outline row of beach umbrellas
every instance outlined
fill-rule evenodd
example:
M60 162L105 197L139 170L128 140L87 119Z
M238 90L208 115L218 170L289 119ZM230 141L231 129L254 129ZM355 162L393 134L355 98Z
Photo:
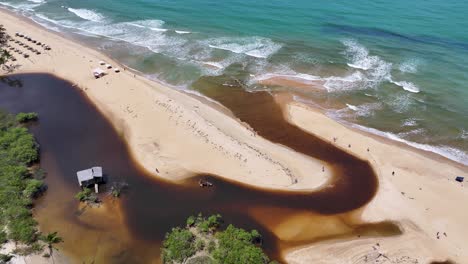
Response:
M18 37L23 38L32 43L42 47L46 50L51 50L50 46L46 45L45 43L41 43L41 42L34 39L30 37L19 32L17 32L14 34ZM21 43L23 42L19 41L17 42Z

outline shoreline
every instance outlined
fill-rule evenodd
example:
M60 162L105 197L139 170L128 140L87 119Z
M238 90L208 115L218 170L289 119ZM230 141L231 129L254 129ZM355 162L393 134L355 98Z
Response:
M228 179L263 188L307 191L319 189L326 184L331 175L310 179L310 170L320 170L322 163L259 137L236 119L213 106L207 105L198 98L175 90L141 76L125 71L110 74L95 81L89 70L97 66L97 61L104 59L114 65L121 65L107 56L63 38L58 34L48 31L24 18L9 14L1 8L0 13L5 17L16 18L3 22L11 35L10 27L36 29L33 37L40 36L53 42L51 52L26 60L21 58L19 62L24 63L23 68L14 73L47 73L75 83L95 106L105 115L124 138L135 161L153 175L155 167L159 172L157 176L171 181L184 179L197 172L210 173L224 176ZM376 197L363 210L362 217L370 222L390 219L403 223L404 236L383 239L394 249L420 241L422 246L414 248L422 258L433 259L447 251L449 258L460 260L468 259L468 254L459 247L468 231L464 226L461 215L443 220L452 223L449 242L437 247L432 234L434 229L428 220L417 216L412 210L420 211L426 203L431 204L437 201L438 195L458 188L447 196L466 202L468 196L466 187L460 188L452 183L453 179L437 178L442 175L467 176L467 166L430 152L419 150L405 144L345 126L314 109L301 104L286 101L280 104L291 123L318 136L333 133L340 134L338 145L344 150L371 162L381 183ZM362 240L357 239L352 241L324 242L286 252L286 259L291 263L307 263L319 254L312 248L317 247L353 247ZM403 201L400 193L407 188L416 188L417 184L432 190L435 194L422 198L423 202ZM448 210L456 210L456 205L434 204L440 211L430 216L441 220ZM364 148L346 148L347 142L372 144L370 159ZM276 163L270 163L257 156L258 152L242 146L250 146L263 153L267 153ZM282 166L290 169L299 180L297 185L292 183ZM398 154L404 152L406 160L390 156L387 161L387 151ZM398 168L396 178L389 178L388 168ZM409 181L404 176L410 175L427 182ZM77 61L78 66L67 66L66 61ZM248 159L248 163L239 159L239 155ZM268 174L268 179L254 176ZM166 126L163 132L159 131L161 124ZM416 223L421 229L410 228ZM399 208L404 208L403 212L395 214ZM206 157L199 157L198 153L205 153ZM454 234L456 229L460 229L459 235ZM12 25L15 19L22 21ZM191 126L197 126L195 130L189 130ZM452 244L458 245L456 249L451 248ZM205 146L216 144L214 148ZM432 172L436 168L442 172ZM214 161L207 165L206 160ZM348 141L343 144L343 137Z
M226 115L219 108L214 111L212 107L202 103L192 95L188 95L133 73L122 71L117 74L112 72L107 76L96 80L92 77L91 70L99 66L97 62L103 60L114 65L121 65L105 55L70 41L37 26L39 30L36 35L46 35L58 41L57 45L65 49L71 47L71 55L66 58L58 58L69 61L80 59L80 63L88 64L87 70L83 70L84 67L72 67L61 72L49 67L55 64L64 65L64 61L54 62L52 57L64 53L64 50L57 51L53 44L51 54L44 54L34 57L38 59L32 63L21 58L17 59L19 64L24 63L20 70L14 73L47 73L68 80L78 86L91 101L111 122L119 132L124 135L135 159L151 174L156 174L155 167L162 173L157 176L171 180L179 180L188 177L192 173L202 172L226 176L225 166L218 166L213 170L206 170L206 166L199 166L204 161L196 162L174 162L175 157L185 156L183 160L191 160L195 155L187 155L184 149L167 146L171 150L162 154L156 153L169 144L162 142L164 138L168 138L181 122L174 120L179 112L184 110L185 121L190 121L192 126L196 123L195 127L202 127L190 133L199 133L191 143L200 147L200 141L206 142L205 136L206 132L212 132L217 140L215 148L220 148L224 141L230 141L230 150L220 150L224 154L231 155L230 160L223 159L231 170L239 172L238 168L242 168L242 172L226 178L266 188L279 189L286 188L290 189L311 190L318 188L325 183L329 176L318 179L312 179L302 184L297 184L291 187L291 178L283 171L278 171L278 163L285 163L294 157L304 161L305 166L299 169L295 168L296 173L304 178L310 169L319 170L321 165L307 157L287 151L282 147L256 137L254 133L243 124L232 118L225 119ZM145 98L150 94L162 109L154 109L151 101L146 100L144 108L146 112L145 120L135 120L138 115L133 113L135 109L126 108L127 106L137 108L141 106L140 102L131 102L127 105L116 105L115 101L135 96L136 89L129 88L129 86L139 86L138 97ZM160 137L152 136L149 131L145 131L144 140L142 134L137 138L133 134L134 126L140 129L155 121L149 114L158 115L160 124L174 127L160 133ZM249 182L237 179L239 174L253 174L257 175L268 174L276 178L267 180L249 178ZM109 91L102 90L107 86L113 86L112 81L125 82L119 86L120 93L110 100ZM264 152L265 148L271 153L267 159L259 158L257 151ZM250 160L261 160L256 163L245 164L238 159L239 155ZM167 164L155 164L155 160L161 158L168 158ZM27 26L35 26L23 18L16 18ZM50 61L37 66L46 55ZM245 138L249 141L247 146L238 147L239 142L246 142ZM81 56L73 50L85 51L87 56ZM202 146L208 153L212 152L212 147ZM213 160L219 160L219 154L213 153ZM224 127L214 126L212 122L221 123ZM8 23L4 23L10 34L17 30L8 30ZM156 133L154 125L151 130ZM89 57L93 62L89 63ZM276 162L272 164L269 160ZM13 17L17 16L8 14Z

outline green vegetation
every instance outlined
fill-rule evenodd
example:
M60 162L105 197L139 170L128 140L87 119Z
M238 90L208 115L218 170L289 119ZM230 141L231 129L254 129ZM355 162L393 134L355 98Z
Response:
M33 200L45 191L45 186L41 179L46 176L44 170L37 167L34 170L29 167L38 160L39 156L38 151L38 146L32 134L24 127L20 124L18 119L14 116L0 111L0 245L8 241L13 241L18 247L12 253L21 255L25 255L43 250L43 244L39 243L38 239L42 237L37 228L37 222L33 219L31 211L33 204ZM11 255L0 255L0 263L7 262Z
M0 264L7 263L13 258L13 256L8 254L0 254Z
M5 28L4 29L3 25L0 25L0 66L1 66L6 63L11 56L7 50L3 47L6 45L7 41L7 36Z
M98 203L99 201L98 196L94 193L92 189L88 188L83 188L83 190L79 192L75 195L75 198L81 202L92 203Z
M261 241L261 235L256 230L248 231L230 225L224 230L221 229L222 219L220 215L212 215L208 217L204 217L200 214L197 216L191 216L187 219L185 228L176 227L166 234L162 249L162 261L166 264L172 263L227 264L234 264L241 263L258 264L277 263L275 262L270 262L267 256L258 245Z
M34 112L30 112L28 113L20 113L16 115L16 121L20 123L23 123L31 121L37 120L38 116L38 114Z
M110 195L115 198L119 198L124 190L128 187L128 184L124 182L114 182L111 187L110 190Z
M55 249L57 249L53 246L56 244L63 242L63 238L59 237L57 232L54 232L50 233L46 234L48 235L42 236L40 238L47 246L49 250L48 257L52 256L54 248Z
M33 137L26 128L20 126L13 116L0 111L0 230L3 230L0 236L0 242L4 242L10 240L27 244L31 244L36 241L38 234L36 226L37 222L32 218L31 210L33 199L39 195L44 189L44 185L42 181L32 178L28 166L38 160L38 146Z

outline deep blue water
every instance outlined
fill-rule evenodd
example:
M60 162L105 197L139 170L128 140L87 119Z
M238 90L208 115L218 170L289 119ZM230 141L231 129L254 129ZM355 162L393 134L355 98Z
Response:
M468 40L467 27L468 1L442 0L349 1L301 0L292 1L266 0L249 1L231 0L220 1L208 0L163 1L157 0L116 1L112 0L87 1L53 0L0 0L4 6L29 16L37 22L53 30L77 33L82 40L110 54L130 66L152 77L187 90L202 76L231 75L241 79L249 89L265 88L258 83L272 75L307 83L319 82L324 91L303 88L297 94L298 100L309 101L327 108L330 116L354 124L364 129L429 150L468 164ZM264 87L271 90L279 87Z

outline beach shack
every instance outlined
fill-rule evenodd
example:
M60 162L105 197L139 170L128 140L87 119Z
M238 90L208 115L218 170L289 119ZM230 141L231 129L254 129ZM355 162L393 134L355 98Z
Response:
M80 187L88 187L92 185L94 185L95 189L95 192L98 193L98 184L102 183L103 182L103 178L102 167L92 167L92 168L80 171L77 172L77 176Z

